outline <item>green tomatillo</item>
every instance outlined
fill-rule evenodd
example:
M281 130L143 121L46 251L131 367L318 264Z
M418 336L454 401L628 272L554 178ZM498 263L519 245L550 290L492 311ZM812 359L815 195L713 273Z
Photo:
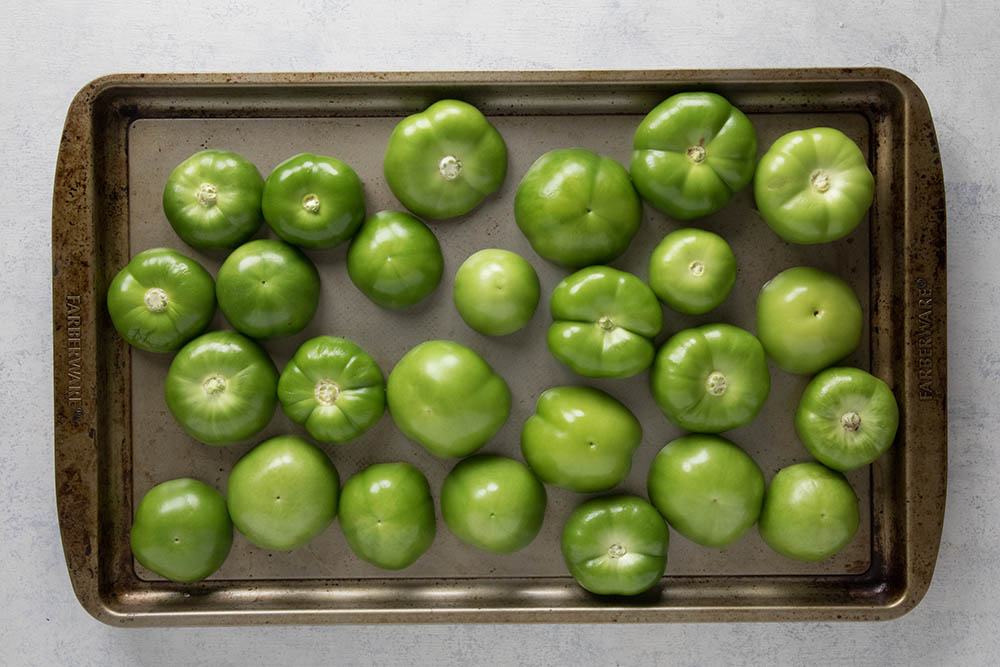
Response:
M544 258L567 267L576 268L609 262L625 252L639 228L642 216L642 205L627 172L617 161L580 148L553 150L539 157L522 179L515 196L514 211L517 224L537 253Z
M639 193L656 208L679 220L688 220L711 214L726 205L733 194L748 185L753 178L757 146L756 131L747 117L723 97L710 92L689 92L675 95L662 102L643 119L635 133L630 173Z
M654 249L649 263L649 284L659 299L678 312L690 315L700 315L709 312L724 301L735 283L737 272L735 257L729 245L721 236L701 229L688 228L674 231L666 236Z
M128 343L143 350L162 353L175 351L207 327L215 311L215 284L210 274L195 260L167 248L155 248L138 253L113 279L108 289L107 305L114 327Z
M255 165L245 158L235 153L216 150L203 150L186 159L172 171L166 183L162 199L164 212L174 231L190 246L201 249L234 248L249 239L260 227L263 221L261 203L264 181Z
M749 332L729 324L710 324L678 332L666 341L658 352L650 374L650 382L654 399L671 422L689 431L708 433L716 433L732 429L752 421L760 411L770 392L770 378L765 355L760 342Z
M226 501L216 489L193 478L178 478L156 485L144 495L137 508L130 534L130 547L137 561L147 569L173 581L189 583L201 580L215 572L227 558L233 542L233 525L227 510Z
M436 340L421 343L406 353L390 373L387 384L387 399L390 413L396 425L405 435L419 443L432 453L442 458L460 458L473 453L494 436L508 418L511 407L511 393L507 384L482 357L467 347L451 341Z
M271 229L283 240L294 245L310 248L328 248L347 241L357 230L365 218L365 202L361 181L350 166L336 158L305 153L289 158L277 166L265 180L261 203L264 217Z
M401 462L374 464L353 476L344 484L340 501L340 524L350 549L363 560L383 569L400 570L412 565L433 543L436 533L436 524L433 499L425 476L410 463Z
M826 466L844 472L870 464L890 448L894 440L899 422L899 410L893 393L885 382L858 368L835 367L826 369L814 377L803 393L796 412L795 426L799 437L811 455Z
M455 276L453 295L455 306L463 320L476 331L488 335L505 335L521 329L534 316L540 297L540 283L534 268L521 256L509 251L497 249L485 249L471 255L461 266Z
M662 325L662 309L651 289L637 277L629 273L605 266L592 266L576 272L559 283L553 292L550 302L550 311L554 321L547 333L547 344L554 357L579 374L591 377L629 377L647 369L654 357L653 338L660 332Z
M385 411L385 392L383 375L375 360L355 343L343 338L328 336L319 336L303 343L281 373L277 387L277 394L285 413L292 421L304 425L311 436L321 442L345 442L359 436L379 421Z
M385 308L402 309L413 305L430 295L437 287L442 277L444 265L440 244L432 231L422 222L408 213L395 211L382 211L376 213L365 222L351 244L347 256L348 273L354 285L372 301Z
M620 495L595 498L586 502L574 510L567 521L561 537L561 551L570 573L582 587L593 593L605 595L636 595L647 591L660 581L666 568L669 543L669 530L662 517L652 505L637 496Z
M507 148L501 135L479 110L467 103L455 100L441 100L431 105L424 111L407 117L397 125L390 136L384 159L384 175L391 191L407 209L422 217L432 219L452 218L469 212L500 187L504 180L507 168Z
M754 192L758 210L767 224L786 241L802 244L824 243L837 240L851 233L858 225L872 204L874 191L874 179L863 154L856 143L839 130L821 127L787 133L779 138L760 159L754 179Z
M524 424L521 434L521 450L526 461L542 480L581 493L588 493L607 490L619 484L631 471L632 457L642 440L642 427L632 412L623 404L605 392L590 387L566 386L552 388L542 393L536 404L536 411Z
M177 354L170 365L165 382L165 399L170 412L187 433L201 442L212 445L228 445L251 437L268 425L277 407L276 388L279 374L269 356L258 344L233 331L215 331L204 334L185 345Z

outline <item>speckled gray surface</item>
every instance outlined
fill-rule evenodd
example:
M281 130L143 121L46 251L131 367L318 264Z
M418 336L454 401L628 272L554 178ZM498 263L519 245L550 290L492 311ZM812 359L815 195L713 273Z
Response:
M918 10L903 2L772 3L766 14L704 0L667 3L607 0L536 3L529 15L507 0L480 3L416 1L392 6L371 2L281 3L217 2L201 5L140 1L105 3L73 1L5 4L0 33L0 128L4 172L0 194L0 268L7 291L0 303L0 403L4 415L0 445L0 488L8 502L0 518L0 663L110 665L181 663L245 664L254 662L382 664L455 663L737 664L741 663L996 664L1000 659L1000 535L995 528L1000 520L1000 457L991 437L1000 427L997 391L1000 387L1000 272L995 263L1000 251L1000 136L993 116L1000 107L998 17L994 2L924 3ZM132 630L111 629L91 619L75 602L63 563L55 517L52 467L49 221L52 176L63 117L73 93L94 76L115 71L525 69L810 66L890 66L912 77L927 95L938 131L947 187L949 262L950 467L948 509L937 572L925 601L901 620L883 624L756 624L673 626L430 626Z

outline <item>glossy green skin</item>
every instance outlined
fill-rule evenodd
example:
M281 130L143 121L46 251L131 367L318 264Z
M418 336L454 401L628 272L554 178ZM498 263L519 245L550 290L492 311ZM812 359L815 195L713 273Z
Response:
M854 538L860 519L857 496L847 480L841 473L814 462L793 465L780 470L767 488L758 527L762 539L776 552L787 557L808 562L819 561L840 551Z
M387 183L395 196L411 211L424 218L441 219L463 215L477 206L503 183L507 168L507 149L502 137L478 109L464 102L453 100L442 100L433 104L424 111L407 117L397 125L391 134L384 158L384 171ZM457 175L441 168L442 160L455 158L462 165Z
M339 244L352 237L365 219L365 201L361 182L354 170L342 161L331 157L302 153L285 160L274 169L265 181L261 204L264 217L271 229L283 240L294 245L310 248L328 248Z
M547 343L550 351L557 359L579 374L590 377L629 377L646 369L653 360L655 350L652 340L662 329L662 309L651 289L634 275L605 266L594 266L580 270L561 281L554 290L550 302L550 311L554 321L548 330Z
M510 553L520 550L533 541L542 526L547 500L545 489L528 467L518 461L500 456L477 455L459 462L443 481L440 498L442 516L449 529L460 539L481 549L496 553Z
M679 220L688 220L711 214L726 205L733 194L748 185L753 177L756 158L757 138L753 125L744 114L719 95L706 92L693 92L674 95L655 107L642 121L636 131L630 173L636 188L644 199L660 210Z
M710 324L679 332L666 341L657 354L650 376L651 389L656 402L671 422L689 431L708 433L716 433L732 429L752 421L760 411L770 392L770 377L762 344L748 331L726 324ZM724 375L724 389L714 378L715 372Z
M268 354L255 342L233 331L213 331L194 339L179 351L170 365L165 382L165 400L170 411L185 432L201 442L211 445L229 445L253 436L269 424L277 405L276 391L278 373ZM222 378L216 383L213 378Z
M233 526L228 513L225 499L216 489L192 478L180 478L158 484L148 491L138 505L130 534L130 544L135 559L147 569L173 581L189 583L201 580L218 570L229 555L233 539Z
M511 407L511 394L507 383L476 352L456 342L438 340L421 343L407 352L390 373L387 384L387 399L390 413L397 427L408 437L418 442L433 454L445 458L459 458L472 454L496 434L508 418Z
M899 411L894 395L886 383L870 374L857 368L836 367L823 370L807 385L797 408L795 424L798 436L812 456L830 468L845 472L870 464L890 448L895 438L899 420Z
M536 272L526 260L516 253L497 249L486 249L471 255L461 266L455 276L453 295L454 303L461 317L470 327L483 334L496 336L510 334L520 329L528 323L536 311L540 297L540 283Z
M440 244L431 230L422 222L408 213L395 211L382 211L375 214L365 222L351 244L347 256L347 265L350 278L357 288L376 304L386 308L402 309L413 305L430 295L437 287L442 277L444 265Z
M631 470L632 456L642 441L642 429L640 423L629 409L615 398L597 389L586 387L567 386L552 388L542 393L536 404L536 411L524 424L521 434L521 450L526 461L542 480L581 493L587 493L608 490L621 482Z
M322 450L300 438L293 436L278 436L265 441L243 456L234 466L228 480L228 506L234 525L246 538L259 547L270 550L287 551L303 546L319 535L330 525L338 511L339 475L332 462Z
M281 373L277 388L277 394L286 415L294 422L304 425L311 436L321 442L345 442L359 436L379 421L385 411L385 392L383 375L375 360L360 347L347 339L329 336L319 336L303 343Z
M669 443L655 457L648 474L647 487L650 500L672 527L689 540L706 547L723 548L737 541L756 522L761 510L765 487L764 477L759 467L748 454L731 442L719 436L694 434L679 438Z
M215 311L215 286L211 275L196 261L168 248L155 248L137 254L113 279L108 289L107 305L114 327L129 344L147 351L162 353L175 351L207 327Z
M598 498L585 502L572 512L562 533L561 548L564 559L571 574L582 587L593 593L605 595L636 595L651 589L661 578L666 568L669 537L667 525L653 506L636 496L621 495Z
M860 342L862 330L862 309L857 297L851 287L839 277L810 267L796 267L785 270L764 285L759 295L756 308L757 334L769 357L785 371L801 374L813 374L844 358L856 349Z
M318 307L320 287L319 273L309 258L292 246L277 240L263 239L249 242L233 251L219 269L216 285L218 303L226 318L235 329L251 337L265 339L288 336L302 331L312 319Z
M649 267L649 284L656 296L668 306L681 313L692 315L705 314L721 304L731 291L737 276L737 269L735 257L728 243L719 235L700 229L688 228L674 231L666 236L656 247L651 256Z
M383 569L398 570L411 566L431 545L436 535L436 519L429 485L424 474L408 462L374 464L352 477L344 484L340 504L340 522L343 532L352 551L365 561Z
M761 158L754 180L754 192L758 210L769 226L786 241L802 244L813 244L834 241L851 233L863 219L873 201L874 178L860 149L855 142L838 130L830 128L813 128L789 133L779 138Z
M525 174L516 191L514 209L516 222L536 252L544 258L571 268L576 268L609 262L623 253L638 230L642 215L642 205L625 169L616 161L584 149L556 149L542 155Z
M256 167L249 161L236 153L214 150L205 150L192 155L173 170L167 180L162 199L164 212L174 231L190 246L201 249L234 248L249 239L260 227L263 221L261 202L264 181ZM215 188L215 198L199 197L199 190L204 183Z

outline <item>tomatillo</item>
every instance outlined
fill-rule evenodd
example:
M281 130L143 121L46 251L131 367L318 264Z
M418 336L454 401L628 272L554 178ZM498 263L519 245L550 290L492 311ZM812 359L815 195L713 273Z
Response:
M539 157L522 179L515 196L514 211L517 224L540 257L571 268L610 262L626 250L639 228L642 216L642 205L626 170L616 161L581 148L553 150Z
M707 313L722 303L730 292L736 280L737 270L735 257L728 243L719 235L700 229L688 228L674 231L666 236L654 249L649 262L649 284L656 296L667 305L679 312L690 315L699 315Z
M432 453L442 458L460 458L473 453L494 436L508 418L511 407L511 394L507 383L473 350L452 341L436 340L419 344L406 353L390 373L387 384L387 399L390 413L397 427L408 437L416 441Z
M384 159L384 174L390 190L406 208L424 218L439 219L455 217L469 212L500 187L507 174L507 150L502 136L480 111L470 104L456 100L441 100L431 105L424 111L407 117L396 126L390 136Z
M363 560L383 569L400 570L412 565L432 544L436 534L435 512L429 484L422 472L408 462L375 464L352 476L343 487L340 503L340 524L351 550Z
M138 505L130 534L131 550L137 561L147 569L173 581L188 583L199 581L215 572L224 562L230 552L233 540L233 528L224 497L214 488L193 478L179 478L156 485L146 493Z
M811 267L795 267L783 271L765 284L759 294L756 306L757 334L768 355L782 369L791 373L813 374L844 358L856 349L861 339L863 318L860 302L849 284L837 276Z
M351 244L347 256L348 273L354 285L372 301L385 308L402 309L413 305L430 295L437 287L443 274L444 262L439 242L432 231L422 222L408 213L395 211L382 211L376 213L365 222Z
M359 436L379 421L385 411L385 392L382 372L375 360L355 343L343 338L328 336L319 336L303 343L281 373L277 387L277 394L286 415L294 422L304 425L311 436L322 442L345 442Z
M841 551L854 537L859 525L860 517L857 496L844 475L813 461L789 466L777 472L766 491L758 528L761 538L776 552L787 557L808 562L821 560Z
M263 221L261 203L264 181L255 165L245 158L235 153L216 150L206 150L194 154L176 167L168 177L162 199L164 213L175 232L190 246L201 249L234 248L249 239L260 227Z
M129 344L147 351L163 353L175 351L207 327L215 311L215 286L212 277L197 261L167 248L155 248L138 253L114 278L108 288L107 307L114 327Z
M308 257L294 247L277 240L261 239L244 244L230 254L219 269L216 284L216 292L219 305L229 323L240 332L252 337L266 339L288 336L302 331L314 317L319 302L320 278L317 269Z
M440 498L442 517L449 528L460 540L487 551L498 553L512 553L530 544L541 528L545 512L547 495L543 486L527 466L515 460L499 456L476 455L459 462L445 478L441 488Z
M262 442L240 459L233 467L227 482L229 512L236 527L249 541L264 549L286 551L303 546L322 533L338 514L339 475L334 465L321 449L296 436L278 436Z
M835 367L826 369L814 377L803 393L796 412L795 425L799 437L811 455L826 466L844 472L870 464L887 451L894 441L899 421L898 405L891 390L885 382L858 368Z
M695 434L672 440L656 455L648 474L647 487L650 500L672 527L689 540L706 547L723 548L737 541L757 520L761 510L765 487L764 477L759 467L750 456L735 444L719 436Z
M688 220L708 215L724 207L733 194L747 186L753 178L757 146L756 131L747 117L723 97L710 92L687 92L669 97L653 109L642 121L635 132L630 173L636 188L644 199L660 210L679 220Z
M564 559L571 574L582 587L593 593L605 595L637 595L650 589L662 578L666 567L669 542L669 531L662 517L652 505L637 496L620 495L593 499L582 504L572 512L562 532L561 548Z
M632 274L605 266L594 266L580 270L561 281L554 290L550 302L550 311L554 321L548 330L547 344L554 357L579 374L590 377L630 377L646 369L653 360L655 349L652 340L662 329L662 308L648 285Z
M497 249L485 249L471 255L460 267L455 277L453 295L455 306L463 320L473 329L487 335L505 335L519 330L533 317L540 299L540 283L534 268L521 256L509 251Z
M632 457L642 440L642 427L632 412L623 404L605 392L589 387L568 386L551 388L542 393L536 404L536 411L524 424L521 434L521 450L526 461L542 480L581 493L603 491L618 485L631 471Z
M276 388L279 375L268 354L255 342L233 331L215 331L204 334L185 345L177 354L170 365L165 382L165 399L169 410L185 432L201 442L211 445L228 445L251 437L268 425L277 407Z
M770 392L770 378L764 351L759 341L747 331L727 324L710 324L678 332L666 341L657 354L650 376L651 389L656 402L671 422L689 431L715 433L732 429L752 421L761 410Z
M838 129L820 127L788 133L779 138L760 159L754 179L754 191L757 207L764 220L781 238L792 243L811 244L835 241L851 233L861 221L873 202L874 180L859 146Z
M340 159L303 152L286 160L273 170L264 183L261 204L264 217L270 227L282 240L298 246L312 248L329 248L348 240L358 229L365 217L365 204L362 184L354 170Z

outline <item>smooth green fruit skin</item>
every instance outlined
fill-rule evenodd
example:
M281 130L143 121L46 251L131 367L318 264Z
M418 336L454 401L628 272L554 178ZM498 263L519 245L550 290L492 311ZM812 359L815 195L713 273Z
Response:
M348 273L354 285L372 301L385 308L402 309L413 305L430 295L437 288L443 274L444 262L439 242L431 230L422 222L408 213L395 211L382 211L376 213L365 222L351 244L347 256Z
M784 270L763 286L756 305L757 334L768 355L780 367L787 372L811 375L846 357L858 347L861 339L863 317L860 302L849 284L837 276L809 267L797 267Z
M329 248L348 240L357 230L365 219L365 201L361 182L354 170L340 159L303 152L286 160L273 169L264 184L261 204L264 217L270 227L282 240L298 246L310 248Z
M436 533L434 505L429 485L423 473L408 462L374 464L349 479L342 490L340 505L340 524L351 550L364 561L383 569L400 570L412 565L433 543Z
M674 95L658 105L641 122L634 135L634 149L629 173L641 196L659 210L679 220L688 220L708 215L724 207L734 193L748 185L753 178L757 146L756 131L747 117L724 98L714 93L693 92Z
M609 262L623 253L638 230L642 216L642 205L625 169L616 161L581 148L553 150L539 157L522 179L515 196L514 211L517 224L535 250L541 257L570 268L576 268Z
M732 429L750 422L759 414L770 392L770 377L763 346L753 335L742 329L726 324L710 324L679 332L666 341L657 354L650 375L650 383L654 399L671 422L689 431L705 433L716 433ZM724 375L725 390L718 394L720 386L716 373Z
M649 284L656 296L667 305L678 312L690 315L699 315L707 313L722 303L731 291L737 276L737 267L735 257L729 245L721 236L704 230L687 228L669 233L656 247L651 256L649 267Z
M530 321L536 311L540 298L540 283L534 268L521 256L509 251L496 249L486 249L472 254L461 266L455 276L453 297L456 308L463 320L473 329L483 334L498 336L512 333L520 329Z
M760 536L777 553L793 559L810 562L822 560L840 551L854 538L860 521L858 498L844 475L813 461L793 465L780 470L767 488L758 526Z
M121 336L131 345L150 352L166 353L175 351L206 328L215 313L215 286L211 275L195 260L167 248L155 248L138 253L113 279L107 292L107 307L114 326ZM157 300L162 294L165 298L165 306Z
M423 342L407 352L390 373L387 384L387 400L390 413L397 427L408 437L416 441L432 453L443 458L458 458L470 455L491 439L507 420L511 407L511 394L507 383L474 351L458 343L442 340Z
M296 436L277 436L261 443L241 458L232 469L228 481L229 511L236 528L252 543L265 550L287 551L305 545L324 531L336 516L338 507L339 475L332 462L321 449Z
M440 499L442 516L449 529L461 540L486 551L497 553L510 553L518 551L532 542L542 526L547 500L545 489L528 467L518 461L500 456L476 455L459 462L446 477L442 485Z
M899 410L894 395L886 383L865 371L855 368L835 367L826 369L813 378L803 393L797 409L795 423L797 434L811 455L826 466L844 472L871 464L892 446L899 423Z
M219 305L230 324L239 331L254 338L267 339L293 335L303 330L312 320L319 304L320 276L312 261L296 248L278 240L262 239L244 244L232 252L219 269L216 285L216 292Z
M170 411L185 432L201 442L211 445L229 445L253 436L269 424L277 405L276 390L279 373L267 353L255 342L233 331L215 331L204 334L185 345L177 354L169 367L165 383L165 400Z
M554 290L550 302L550 310L553 322L548 331L547 344L554 357L577 373L589 377L630 377L646 369L653 360L655 350L652 340L662 329L662 309L651 289L634 275L605 266L594 266L580 270L561 281Z
M396 126L390 137L384 159L384 175L391 191L407 209L424 218L433 219L452 218L469 212L500 187L507 175L507 150L502 136L478 109L464 102L453 100L441 100L428 107L425 111L407 117ZM450 173L442 165L453 158L462 166Z
M663 519L653 506L636 496L621 495L596 498L584 503L573 511L564 528L561 539L561 550L569 571L581 586L592 593L604 595L637 595L650 589L662 578L666 567L669 542L669 531Z
M139 503L130 533L131 550L137 561L145 568L173 581L190 583L202 580L218 570L226 559L231 549L233 538L233 526L228 513L225 499L216 489L193 478L180 478L161 483L149 490Z
M194 154L175 168L168 177L162 199L164 212L174 231L190 246L201 249L234 248L254 235L263 222L261 203L264 181L254 164L236 153L214 150L206 150ZM206 184L215 188L214 200L208 197L199 198L199 190Z
M737 541L757 520L761 510L765 487L764 478L760 468L748 454L727 439L713 435L694 434L672 440L655 457L648 474L647 487L650 500L672 527L685 537L700 545L712 548L723 548Z
M759 162L754 180L754 191L757 207L764 220L782 238L791 243L810 244L831 242L847 236L858 226L873 202L874 180L862 152L855 142L838 130L822 127L792 132L782 136L772 145Z
M587 493L608 490L621 482L631 470L632 456L642 441L642 427L632 412L623 404L605 392L589 387L567 386L552 388L542 393L536 404L536 411L524 424L521 434L521 450L526 461L543 481L581 493Z
M305 426L310 435L318 441L340 443L356 438L378 422L385 410L385 394L383 373L375 360L356 344L344 338L320 335L303 343L281 373L277 387L278 398L286 415L294 422Z

